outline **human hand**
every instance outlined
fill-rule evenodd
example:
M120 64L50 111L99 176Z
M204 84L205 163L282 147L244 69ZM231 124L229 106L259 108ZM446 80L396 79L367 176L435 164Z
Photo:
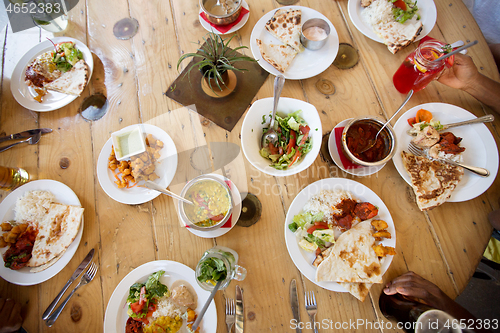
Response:
M439 82L453 88L464 90L466 90L474 86L477 81L480 74L479 73L472 59L468 56L458 53L454 55L454 62L453 66L449 68L445 68L442 74L438 79L438 83Z
M17 331L21 326L22 322L21 311L21 304L16 302L11 299L5 299L0 297L0 333L8 333Z
M387 284L385 289L383 290L386 295L393 295L398 293L419 302L424 303L434 308L448 312L456 303L443 292L436 285L416 274L410 271L396 278Z

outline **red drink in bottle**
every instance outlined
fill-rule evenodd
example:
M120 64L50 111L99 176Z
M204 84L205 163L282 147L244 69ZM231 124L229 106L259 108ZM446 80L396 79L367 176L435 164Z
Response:
M400 93L406 94L412 89L416 92L422 90L424 88L442 72L446 64L452 65L453 61L453 56L447 59L436 62L432 61L446 53L444 48L445 44L435 40L423 42L414 52L407 56L407 57L393 76L393 84Z

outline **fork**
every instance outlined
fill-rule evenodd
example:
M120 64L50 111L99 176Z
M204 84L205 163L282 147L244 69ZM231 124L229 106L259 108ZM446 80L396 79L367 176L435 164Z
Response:
M98 269L97 265L93 262L90 267L85 273L82 277L78 285L74 288L70 294L56 310L45 320L45 324L49 327L53 325L61 313L65 306L76 291L78 289L82 286L87 284L92 281L95 276Z
M314 293L313 291L310 291L305 293L305 304L306 310L309 316L314 329L314 333L318 333L317 326L316 328L315 322L315 316L317 313L317 305Z
M29 145L33 145L38 143L41 137L42 133L41 132L37 132L39 133L36 133L28 139L20 141L17 142L4 147L0 148L0 152L6 151L7 150L19 144L26 143L26 141Z
M234 299L228 299L230 298L226 299L226 314L225 312L226 318L227 332L230 333L235 322L235 304Z
M422 156L434 161L444 162L452 165L459 166L480 176L485 177L489 177L490 173L487 169L471 166L445 158L441 158L437 159L430 156L427 149L425 150L417 146L413 142L409 142L408 149L414 156Z

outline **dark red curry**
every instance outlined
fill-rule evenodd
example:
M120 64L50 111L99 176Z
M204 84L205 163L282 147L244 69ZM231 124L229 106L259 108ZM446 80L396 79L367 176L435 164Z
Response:
M368 150L362 153L359 153L370 144L370 140L373 140L380 128L368 123L362 123L360 124L354 124L350 126L346 134L347 147L352 154L359 159L366 162L374 162L382 160L386 155L386 150L385 143L383 139L383 131L378 137L374 146Z
M32 251L33 247L38 231L35 227L29 226L24 233L20 235L15 244L12 244L6 252L5 251L4 257L5 267L15 270L25 267L28 262L32 256Z

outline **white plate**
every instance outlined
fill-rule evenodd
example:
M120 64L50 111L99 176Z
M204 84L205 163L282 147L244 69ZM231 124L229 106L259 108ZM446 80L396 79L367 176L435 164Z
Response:
M484 178L465 170L463 178L453 192L448 202L460 202L472 199L480 195L488 189L495 180L499 165L499 158L497 146L493 137L485 124L473 124L449 129L455 136L463 138L460 146L467 148L462 154L464 164L471 165L488 169L491 173L489 177ZM393 161L398 171L404 180L409 184L412 184L410 178L403 165L401 154L403 150L408 151L407 148L412 138L406 132L410 127L407 122L408 118L415 117L418 110L423 109L432 112L434 119L440 121L442 125L477 118L473 114L466 110L454 105L442 103L428 103L416 106L409 110L399 118L394 127L395 134L398 142L397 149Z
M361 6L361 0L349 0L348 5L348 13L351 20L355 27L363 34L367 37L379 43L385 43L376 34L373 30L372 27L363 21L361 14L365 9ZM437 19L437 11L433 0L418 0L417 3L421 17L423 28L419 35L415 41L419 40L426 36L433 28Z
M313 105L303 101L295 99L281 97L278 103L277 113L284 116L299 110L303 110L299 116L303 118L310 128L310 135L312 138L313 146L311 151L307 153L304 158L287 170L278 170L270 166L271 161L261 156L259 152L262 134L262 129L269 124L269 120L268 115L272 114L273 104L273 98L266 98L258 100L253 103L245 116L243 121L241 135L242 135L241 142L243 152L248 161L257 169L267 174L274 176L289 176L300 172L308 168L315 160L319 153L321 147L322 137L322 131L321 122L317 110ZM262 124L262 116L266 116L267 124Z
M143 187L136 186L129 189L119 189L114 182L115 178L113 173L108 167L108 158L111 152L112 143L111 137L104 145L99 155L97 166L97 173L99 182L104 191L113 199L121 203L128 204L139 204L147 202L155 198L161 194L160 192ZM164 188L168 187L174 176L177 168L177 151L174 143L170 136L162 129L153 125L147 124L139 124L142 128L143 133L147 134L151 134L157 139L163 142L164 146L160 151L160 157L155 163L156 168L155 172L160 178L154 182ZM132 125L123 129L133 129L136 125Z
M39 112L52 111L68 105L79 96L70 95L53 91L48 91L48 93L44 98L42 104L33 99L38 95L33 88L25 85L25 71L29 64L38 56L48 51L54 50L53 44L48 40L38 44L28 51L19 61L14 69L11 79L11 91L14 97L19 104L28 109ZM93 73L93 60L91 52L85 44L73 38L67 37L55 37L51 39L54 44L70 41L75 42L76 48L83 52L83 57L89 68L88 82Z
M31 273L29 267L25 267L19 270L14 270L4 267L3 255L6 251L8 247L1 249L2 258L0 265L0 276L7 281L14 284L26 286L39 284L51 278L61 271L68 263L72 258L78 247L82 236L84 225L83 215L80 227L75 239L70 245L60 259L50 267L38 273ZM0 204L0 214L1 222L13 220L15 216L14 210L17 199L23 196L26 192L36 190L46 190L52 192L55 196L56 202L69 205L82 206L75 193L66 185L60 182L53 180L34 180L16 189L5 198Z
M320 18L328 22L331 32L325 45L317 51L313 51L306 49L295 57L286 71L283 75L288 79L296 80L309 78L318 75L327 69L334 61L338 52L339 46L339 39L335 28L331 22L322 14L308 7L294 6L280 7L280 9L300 9L302 12L301 21L305 23L308 19L315 18ZM272 10L264 15L255 25L252 31L250 39L250 47L253 55L263 69L274 75L282 74L266 61L262 57L260 50L255 39L259 39L265 44L276 44L281 45L283 43L270 34L265 28L267 21L272 18L276 10Z
M343 190L351 192L355 200L363 202L368 202L378 207L379 211L377 218L388 222L388 230L393 238L385 239L381 242L386 246L396 247L396 233L394 224L391 215L383 201L370 189L362 184L352 180L341 178L327 178L316 182L309 185L305 188L295 197L288 210L284 227L286 245L289 253L294 263L301 273L307 277L312 282L325 289L338 292L345 292L347 291L336 282L315 282L316 268L312 264L315 258L315 254L305 251L299 247L297 239L295 235L288 227L294 216L300 213L307 201L321 190ZM392 263L393 256L387 256L381 260L382 270L383 275Z
M237 31L244 26L247 22L249 18L250 12L247 12L240 21L229 30L227 32L223 33L219 32L218 30L214 28L206 21L199 15L199 20L201 24L207 31L212 32L212 31L217 34L219 35L223 35L233 33ZM249 7L245 0L243 0L242 3L242 7L248 10L249 10ZM200 7L200 15L203 11Z
M367 176L376 173L384 167L386 163L382 165L376 166L355 168L351 169L345 169L340 158L337 147L337 143L335 139L335 128L341 127L345 127L345 126L352 118L341 121L341 122L336 125L330 134L328 143L328 147L330 155L337 166L343 171L353 175L360 176Z
M211 231L206 231L196 230L192 228L185 228L192 233L202 238L213 238L221 236L225 234L231 230L237 223L240 216L242 207L241 202L241 196L239 191L233 182L231 182L231 190L233 199L235 204L233 210L231 218L231 228L221 228ZM215 177L225 180L223 176L216 174L209 174Z
M196 281L194 270L183 264L174 261L162 260L158 260L143 264L132 271L124 277L115 289L108 303L105 315L104 324L104 333L125 332L126 321L129 317L127 314L127 299L131 285L137 282L144 283L151 274L161 270L165 271L165 274L160 278L160 282L170 288L175 281L185 281L194 289L197 295L197 307L195 311L198 315L209 296L210 292L203 290ZM212 300L200 324L200 331L206 333L215 333L217 325L217 314L215 302ZM179 332L187 332L185 319Z

